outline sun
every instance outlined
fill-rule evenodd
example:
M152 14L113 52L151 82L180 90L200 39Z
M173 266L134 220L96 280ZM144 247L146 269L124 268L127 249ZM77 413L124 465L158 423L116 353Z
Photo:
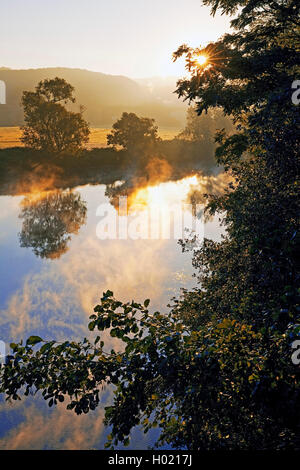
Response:
M203 55L200 55L196 57L196 61L198 65L202 66L206 63L208 59L207 56Z

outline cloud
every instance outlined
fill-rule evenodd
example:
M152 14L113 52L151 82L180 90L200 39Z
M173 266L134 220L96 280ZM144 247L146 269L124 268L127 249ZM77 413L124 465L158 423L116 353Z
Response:
M103 201L103 195L99 194L99 189L83 188L84 196L90 198L88 226L82 228L77 236L72 239L69 251L58 260L43 260L38 263L28 264L28 271L23 280L21 287L10 296L5 307L0 311L1 329L6 335L6 342L18 341L35 333L47 339L81 339L90 334L87 329L88 318L103 292L108 289L113 290L116 297L123 301L151 299L150 308L163 310L172 295L176 295L181 284L187 287L192 273L190 254L181 254L181 249L174 240L99 240L96 236L96 205ZM6 405L0 406L0 413L8 413L7 423L18 412L21 416L21 422L11 429L7 426L8 432L0 441L0 447L4 449L89 449L103 444L103 406L89 415L77 417L74 413L65 410L64 405L51 410L37 398L30 397L10 408ZM169 185L167 193L173 198L181 192L183 183L175 184ZM106 336L108 350L111 346L116 349L117 339ZM159 195L154 190L148 192L154 203L163 189L159 188ZM183 190L187 196L192 180L187 180ZM110 397L105 397L105 405Z
M166 305L169 299L165 289L174 288L178 283L173 274L182 270L182 265L174 254L175 241L162 240L112 241L100 241L94 236L85 237L78 237L72 245L70 252L59 260L44 262L39 272L35 273L29 273L25 276L22 287L13 294L8 301L7 306L1 312L1 326L10 324L9 341L15 340L31 334L43 334L47 333L47 337L55 335L55 339L62 339L67 335L71 335L77 338L86 334L88 318L105 290L109 289L113 290L116 297L123 301L133 300L142 301L146 298L153 299L153 308L159 308L162 304ZM181 248L175 247L179 255Z
M22 421L5 435L0 441L0 448L4 450L53 449L78 450L97 448L103 447L105 437L103 435L104 428L103 421L104 411L100 408L87 415L75 415L74 412L66 410L62 405L50 409L32 404L28 405L24 404L9 409L12 414L15 410L22 415Z

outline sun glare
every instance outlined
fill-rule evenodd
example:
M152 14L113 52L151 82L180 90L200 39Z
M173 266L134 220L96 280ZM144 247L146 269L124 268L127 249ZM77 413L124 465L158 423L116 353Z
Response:
M160 183L157 185L138 189L130 198L128 202L128 205L132 211L139 211L144 210L150 207L154 208L157 207L167 207L171 204L182 202L187 196L192 186L198 184L199 182L197 175L194 175L175 182L172 181Z
M206 63L208 59L207 56L203 55L199 55L198 57L197 55L196 61L198 65L202 66Z

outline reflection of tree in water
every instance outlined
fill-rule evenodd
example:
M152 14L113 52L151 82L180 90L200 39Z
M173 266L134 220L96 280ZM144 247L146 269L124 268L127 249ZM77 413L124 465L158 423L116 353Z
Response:
M119 209L119 198L122 197L130 197L130 196L136 189L131 180L128 181L116 182L117 183L108 184L106 185L105 194L109 199L111 205L117 210Z
M69 191L52 191L44 194L38 198L32 197L25 197L21 204L22 209L19 217L23 220L22 230L19 236L21 247L31 247L36 255L42 258L54 259L58 258L68 250L68 243L71 238L71 234L77 234L81 226L85 223L87 210L85 203L81 199L80 194Z
M129 173L123 181L117 181L106 185L105 195L109 198L111 204L117 211L119 207L119 198L126 196L127 198L127 207L129 210L134 199L134 195L139 189L146 188L150 186L154 186L161 183L170 181L174 178L172 166L163 158L154 156L150 158L144 168L139 168L139 171Z

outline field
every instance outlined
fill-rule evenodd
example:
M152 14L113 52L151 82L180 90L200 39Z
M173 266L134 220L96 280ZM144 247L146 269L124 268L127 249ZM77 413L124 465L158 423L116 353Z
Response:
M21 132L19 127L0 127L0 149L5 148L18 146L22 146L22 143L20 142ZM106 136L111 130L107 128L92 128L89 143L87 144L87 148L106 147ZM180 130L171 129L165 129L163 128L159 130L159 136L164 140L171 140L178 134Z

